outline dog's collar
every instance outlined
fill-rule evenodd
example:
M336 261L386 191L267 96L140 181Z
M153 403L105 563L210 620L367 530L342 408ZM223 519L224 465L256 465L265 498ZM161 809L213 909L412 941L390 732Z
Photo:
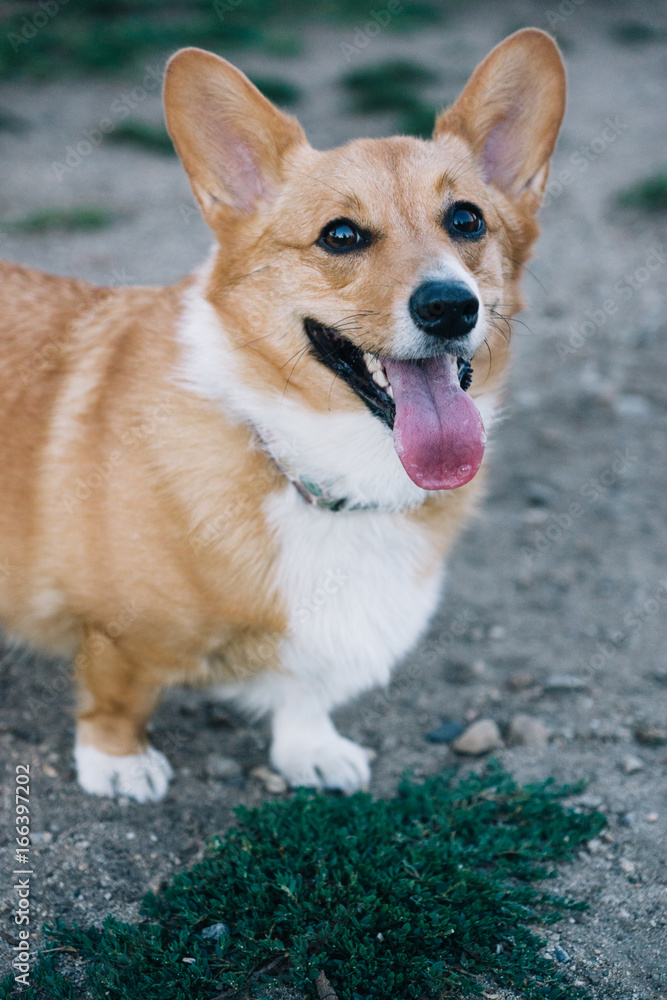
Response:
M300 475L290 460L279 451L279 442L271 435L264 434L260 437L266 450L284 477L291 483L306 502L315 507L333 512L357 510L370 510L379 508L377 504L352 502L349 498L338 496L311 478Z

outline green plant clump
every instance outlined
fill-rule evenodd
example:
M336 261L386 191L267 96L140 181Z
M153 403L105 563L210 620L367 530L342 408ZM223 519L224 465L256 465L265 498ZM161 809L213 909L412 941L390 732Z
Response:
M0 48L0 77L17 76L40 78L94 72L113 73L135 65L139 83L151 60L185 45L196 45L226 54L240 48L251 48L281 56L292 57L300 52L304 25L323 22L347 26L351 41L355 30L363 32L367 22L377 28L375 0L311 0L306 5L300 0L175 0L167 4L160 0L49 0L49 4L10 4L3 25L3 36ZM401 4L386 26L391 31L409 30L439 21L448 13L450 0L410 0Z
M634 208L649 212L667 212L667 168L652 176L640 181L619 195L618 199L620 206L628 208Z
M435 74L419 65L407 61L399 60L382 63L368 68L355 70L345 75L341 81L351 96L351 110L356 113L373 113L379 111L411 111L418 89L437 80Z
M82 206L47 208L37 210L7 225L8 231L32 234L40 234L52 231L91 231L107 227L114 221L113 215L104 209L93 206Z
M429 70L410 62L400 60L383 63L369 68L352 71L343 77L342 83L350 96L350 110L354 113L370 114L378 112L395 112L399 115L397 126L399 132L428 139L433 131L437 109L423 100L420 94L422 88L437 80L437 76Z
M198 1000L259 996L269 983L291 984L310 1000L316 996L314 981L323 971L340 1000L433 998L479 994L489 980L519 989L524 997L557 1000L586 996L581 989L563 983L534 928L584 906L540 891L532 884L553 874L546 863L565 858L606 823L599 813L585 814L565 809L559 800L580 787L555 787L551 782L521 787L492 763L484 776L471 774L455 785L450 774L431 777L420 784L404 781L395 799L376 801L363 792L346 799L300 790L290 799L268 802L257 809L238 808L239 825L214 842L208 858L177 877L159 898L149 894L144 900L145 920L133 926L108 917L101 928L47 927L54 948L75 949L86 961L89 993L77 993L71 980L58 974L48 954L33 972L33 985L23 999L73 1000L80 995L102 1000ZM217 941L201 934L216 922L226 925Z
M117 126L108 134L111 141L119 143L126 143L140 147L150 152L174 155L175 151L173 144L164 126L154 126L137 119L128 119Z

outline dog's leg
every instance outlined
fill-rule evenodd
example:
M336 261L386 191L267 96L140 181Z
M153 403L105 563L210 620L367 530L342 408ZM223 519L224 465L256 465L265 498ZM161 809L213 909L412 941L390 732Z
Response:
M308 677L273 672L263 674L249 681L218 687L218 695L224 699L231 699L256 716L270 714L272 726L271 764L284 776L291 786L337 789L349 793L368 786L370 778L369 751L339 734L329 716L330 710L346 698L337 698L324 689L317 675Z
M89 793L107 796L124 795L141 802L161 800L165 795L172 770L165 756L147 743L145 726L156 705L160 688L154 676L122 654L113 641L101 633L92 630L86 634L75 666L80 695L75 753L77 774L80 785Z
M325 707L303 682L289 693L289 698L274 708L272 720L273 737L270 755L272 764L282 773L293 787L299 786L338 789L348 793L367 788L370 780L369 754L364 748L338 733Z

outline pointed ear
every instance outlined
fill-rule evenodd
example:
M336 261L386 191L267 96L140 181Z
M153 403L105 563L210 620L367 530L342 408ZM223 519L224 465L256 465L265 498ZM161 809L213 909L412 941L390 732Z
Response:
M164 94L167 128L190 179L191 185L206 221L212 226L226 213L242 214L253 212L262 201L269 201L281 182L284 156L288 149L296 144L306 143L305 135L296 120L282 113L261 94L242 72L220 57L195 47L179 50L170 60L166 69Z
M485 181L495 185L512 198L519 199L533 211L539 206L548 175L549 159L553 151L564 112L566 83L563 62L553 38L541 30L529 28L517 32L495 47L477 68L456 103L440 115L435 126L433 139L452 132L463 136L472 148Z

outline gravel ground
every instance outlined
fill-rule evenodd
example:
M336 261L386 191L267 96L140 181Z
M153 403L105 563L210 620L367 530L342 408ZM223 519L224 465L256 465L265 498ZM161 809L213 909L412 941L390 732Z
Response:
M609 819L608 830L561 871L554 887L589 902L589 911L558 924L544 945L553 954L557 943L570 957L563 971L599 999L656 1000L667 995L667 736L667 672L664 655L667 584L665 531L667 363L664 347L665 216L620 211L615 193L659 168L664 151L665 7L634 4L631 12L656 28L655 38L627 46L614 41L613 26L631 16L626 5L589 1L581 4L507 3L468 8L444 29L397 36L383 33L350 58L357 67L398 54L431 65L443 78L430 94L435 101L451 98L486 51L505 34L526 23L555 28L565 47L570 84L568 113L556 156L542 239L525 282L531 306L515 329L515 361L505 420L491 450L491 489L485 509L460 540L451 560L448 590L429 634L396 675L388 692L372 693L339 713L341 730L377 750L372 791L388 796L406 767L425 775L447 764L480 765L424 738L443 720L494 719L507 742L514 717L525 714L548 728L548 742L539 746L504 746L494 755L521 780L590 780L581 802L599 807ZM154 719L154 742L170 756L177 775L165 802L146 806L86 797L75 784L71 758L73 730L67 666L10 653L0 666L2 815L9 816L15 764L30 763L34 836L32 882L37 920L100 921L109 911L124 920L136 917L141 895L202 856L206 839L230 825L235 804L259 804L270 794L251 770L267 763L267 732L220 708L205 692L173 691ZM1 235L0 255L29 264L106 283L170 282L199 262L211 242L194 209L185 176L175 159L104 141L58 179L54 167L158 62L112 81L0 86L0 105L21 118L24 129L0 131L4 181L0 194L1 217L8 222L44 205L95 204L115 212L117 222L97 234ZM276 60L247 54L237 60L244 69L291 78L306 92L297 110L315 146L336 144L355 135L390 133L392 118L352 118L333 84L348 67L340 43L353 41L353 30L310 30L305 58ZM211 754L236 758L242 773L228 780L212 777ZM0 933L12 936L10 874L3 878ZM132 113L157 123L162 115L155 88ZM0 827L3 872L12 873L10 823ZM0 936L0 974L10 967L10 941Z

